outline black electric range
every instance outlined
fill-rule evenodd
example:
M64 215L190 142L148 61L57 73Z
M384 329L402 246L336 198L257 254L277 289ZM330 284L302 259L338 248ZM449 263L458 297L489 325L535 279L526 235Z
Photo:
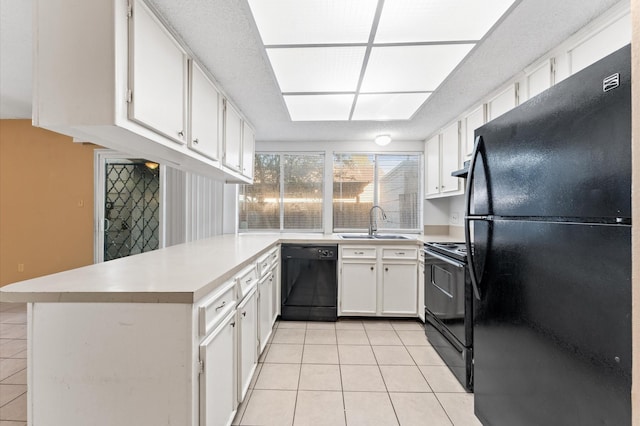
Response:
M467 267L467 251L465 243L460 242L444 243L429 242L424 245L425 261L425 328L427 337L431 344L467 391L471 392L473 388L473 296L471 283Z

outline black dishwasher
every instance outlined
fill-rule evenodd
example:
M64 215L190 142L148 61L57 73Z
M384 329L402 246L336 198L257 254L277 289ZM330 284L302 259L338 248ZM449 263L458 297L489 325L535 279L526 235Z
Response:
M281 250L282 267L281 294L281 319L286 320L321 321L335 321L337 317L337 262L338 254L337 245L317 245L283 244Z

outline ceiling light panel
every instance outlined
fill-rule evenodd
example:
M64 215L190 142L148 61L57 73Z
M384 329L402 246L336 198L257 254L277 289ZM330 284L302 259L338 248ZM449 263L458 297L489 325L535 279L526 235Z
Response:
M313 44L346 43L366 43L369 38L378 0L249 0L248 2L264 44L271 45Z
M271 62L278 83L282 92L333 92L356 91L366 48L362 47L315 47L311 48L271 48L266 50Z
M434 91L467 54L473 48L474 44L452 44L450 45L431 45L380 47L374 47L371 52L360 92L400 92L423 91Z
M515 0L392 0L384 3L374 43L385 43L437 41L480 40L487 32L509 8Z
M430 93L403 93L399 94L362 94L358 96L352 120L403 120L410 119L417 110L425 101L429 97Z
M349 117L354 97L354 95L285 95L284 99L290 114L292 121L347 121Z

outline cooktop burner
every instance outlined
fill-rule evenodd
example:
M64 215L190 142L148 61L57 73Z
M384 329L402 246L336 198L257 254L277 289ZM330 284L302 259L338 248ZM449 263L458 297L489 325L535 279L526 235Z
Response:
M466 262L467 256L467 250L466 246L464 242L425 242L425 248L436 252L446 256L452 257L456 259L461 261Z

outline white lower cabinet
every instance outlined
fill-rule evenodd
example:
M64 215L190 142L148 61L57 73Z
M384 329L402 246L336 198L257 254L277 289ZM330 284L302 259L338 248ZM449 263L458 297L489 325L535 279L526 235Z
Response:
M416 264L399 264L388 262L383 262L382 285L382 314L395 315L417 315L417 283Z
M342 314L367 315L375 315L377 311L376 303L377 299L377 274L375 261L348 261L344 260L342 264L341 271L341 280L342 282L340 295L341 297L340 305Z
M349 246L341 246L339 289L339 315L378 316L404 316L415 317L418 313L418 290L417 269L418 251L417 246Z
M247 392L258 361L258 338L257 334L258 318L257 293L257 286L250 292L238 306L237 311L238 335L239 333L238 343L239 357L238 376L239 380L238 387L238 401L242 402Z
M272 309L272 303L274 279L273 271L269 271L266 275L261 278L258 284L258 313L259 317L258 326L259 352L262 352L265 348L272 331L273 320Z
M237 334L236 311L232 310L210 335L206 337L200 345L200 359L203 364L203 369L200 380L200 426L225 426L230 425L236 413L237 401L236 395L237 371L236 342Z

